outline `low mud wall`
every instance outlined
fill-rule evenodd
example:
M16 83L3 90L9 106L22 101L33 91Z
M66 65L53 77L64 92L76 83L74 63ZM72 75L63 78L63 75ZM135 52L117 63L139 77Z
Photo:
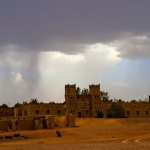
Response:
M75 116L71 115L69 116L38 116L20 117L10 117L0 118L0 129L1 131L5 131L14 130L12 131L21 130L32 130L45 129L49 129L65 127L74 127L75 125Z

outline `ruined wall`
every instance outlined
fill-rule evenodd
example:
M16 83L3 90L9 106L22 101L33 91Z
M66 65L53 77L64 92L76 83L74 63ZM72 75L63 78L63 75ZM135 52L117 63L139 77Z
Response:
M34 124L34 120L18 120L17 122L18 130L34 130L35 128Z
M51 129L55 128L55 122L54 124L55 117L53 116L45 116L46 125L47 129Z
M70 115L68 116L67 117L67 124L68 122L67 126L70 127L75 127L75 116L74 115Z
M3 131L7 131L10 127L10 121L8 120L9 121L4 121L0 120L0 130Z
M14 108L14 116L22 116L21 110L22 106Z
M12 107L4 107L0 106L0 117L10 116L14 116L14 108Z
M25 117L14 117L0 118L0 130L5 131L14 130L12 131L21 130L31 130L46 129L50 129L64 127L70 126L68 127L74 127L75 125L75 116L73 116L69 117L65 116L33 116Z
M66 127L68 123L67 121L67 117L66 116L63 116L59 117L55 117L54 122L55 126L58 127Z
M70 127L75 127L75 116L73 115L68 115L70 116L65 116L55 117L55 118L54 122L56 127L67 127L65 126Z

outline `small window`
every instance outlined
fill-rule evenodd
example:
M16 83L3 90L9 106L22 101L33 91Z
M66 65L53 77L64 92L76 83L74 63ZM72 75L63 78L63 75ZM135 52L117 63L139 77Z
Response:
M136 114L139 115L139 111L137 111Z
M71 110L71 113L75 113L75 110Z
M50 112L50 110L47 110L47 114L51 113Z
M146 115L150 114L148 113L150 112L146 111Z
M128 116L130 113L130 111L127 111Z
M62 113L61 112L61 110L58 110L58 114Z
M39 114L39 110L36 110L36 114Z
M89 110L86 110L86 113L89 113Z
M74 96L70 96L70 99L74 99Z

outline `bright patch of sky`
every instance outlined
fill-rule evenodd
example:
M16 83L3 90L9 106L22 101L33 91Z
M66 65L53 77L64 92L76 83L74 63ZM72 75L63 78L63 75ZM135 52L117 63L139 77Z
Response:
M41 79L41 83L45 88L43 89L51 89L51 92L47 91L47 93L51 93L51 97L52 99L61 99L62 96L63 98L64 92L64 85L69 83L70 84L76 84L82 88L88 88L89 84L94 84L100 83L100 79L99 79L101 75L104 71L108 70L117 64L121 59L117 57L118 53L114 47L109 46L99 43L100 44L95 44L87 46L86 49L85 53L81 53L77 55L71 55L63 54L59 52L43 52L40 54L39 65L40 63ZM54 92L58 87L61 92L58 95ZM61 97L59 98L58 97L61 95ZM48 100L48 95L47 98Z
M106 91L110 91L110 94L111 98L119 98L127 101L128 100L129 101L133 99L141 99L148 98L149 92L150 83L149 78L150 74L149 69L150 63L150 59L140 59L138 60L131 61L129 60L122 60L115 66L109 70L102 74L101 79L102 82L101 82L103 86Z

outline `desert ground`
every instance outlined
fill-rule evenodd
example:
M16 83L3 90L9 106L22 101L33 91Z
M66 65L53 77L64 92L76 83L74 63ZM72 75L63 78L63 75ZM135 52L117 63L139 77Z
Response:
M150 150L150 118L137 118L131 119L133 118L119 119L109 119L87 118L76 118L76 127L72 128L62 128L45 130L25 131L20 131L0 132L0 137L3 137L0 140L0 150L88 150L144 150ZM6 139L4 138L7 135L13 135L16 134L20 134L24 137L18 137L11 139ZM58 129L62 133L62 137L57 137L56 132Z

